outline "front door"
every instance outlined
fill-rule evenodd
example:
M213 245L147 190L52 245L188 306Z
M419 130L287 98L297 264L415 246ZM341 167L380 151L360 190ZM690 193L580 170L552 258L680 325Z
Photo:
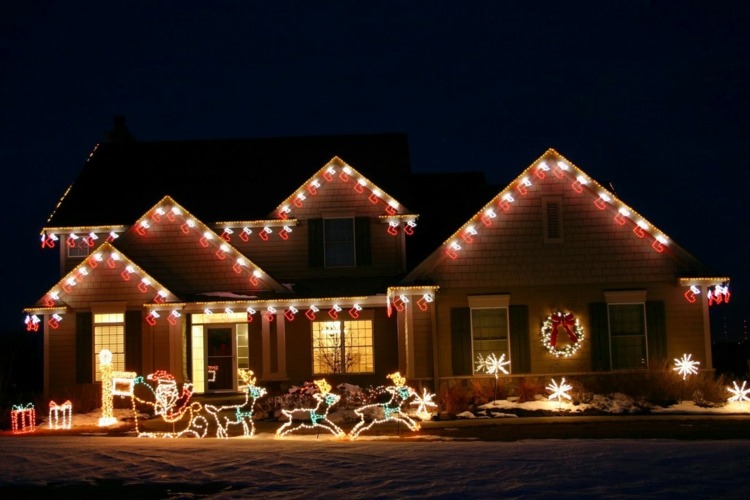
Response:
M207 371L206 378L208 391L220 391L225 390L230 391L235 390L234 383L234 333L232 327L208 327L206 336L207 340Z

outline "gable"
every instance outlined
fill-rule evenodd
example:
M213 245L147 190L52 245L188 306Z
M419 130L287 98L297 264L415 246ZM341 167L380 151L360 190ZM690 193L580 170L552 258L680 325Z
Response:
M37 301L36 306L52 310L87 307L96 302L125 302L131 305L141 306L146 303L160 304L179 301L178 297L145 271L132 260L108 242L104 242L91 255L67 274L41 298Z
M676 281L679 276L711 273L702 264L615 195L551 148L534 162L467 221L430 256L413 270L403 282L429 278L442 286L531 285L586 283L624 283L636 281ZM548 224L560 223L559 232L550 234ZM550 203L557 206L558 212L546 210Z
M417 215L413 214L397 200L361 173L338 157L334 157L302 184L275 209L272 215L281 219L307 219L341 215L377 217L382 218L382 222L397 231L408 226L407 234L412 232Z
M169 196L165 196L162 200L149 210L129 229L116 240L117 247L123 249L143 266L183 297L229 292L246 295L250 298L263 293L288 291L227 241L226 236L222 237L195 217Z

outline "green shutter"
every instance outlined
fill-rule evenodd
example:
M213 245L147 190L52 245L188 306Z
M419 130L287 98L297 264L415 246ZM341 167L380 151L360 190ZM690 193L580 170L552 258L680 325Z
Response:
M451 330L452 352L452 367L453 375L469 375L473 374L471 333L470 320L470 310L467 306L466 308L451 308Z
M510 305L509 310L511 365L511 374L531 373L530 339L529 332L529 319L528 306L524 305Z
M317 219L310 219L307 221L308 225L308 265L312 268L324 266L324 244L323 219L319 218Z
M134 310L125 312L125 370L140 374L142 370L142 314L140 310Z
M93 327L92 322L93 320L92 313L88 312L76 313L76 358L75 362L76 366L76 382L81 384L93 382Z
M607 303L602 302L600 303L591 303L589 306L589 326L590 330L589 335L592 348L592 369L595 371L606 371L611 370L609 332Z
M355 217L355 239L356 265L359 267L372 265L371 241L370 226L370 219L366 217Z
M666 332L665 309L664 301L646 301L646 320L648 348L648 360L650 368L655 368L659 367L667 360L666 345Z

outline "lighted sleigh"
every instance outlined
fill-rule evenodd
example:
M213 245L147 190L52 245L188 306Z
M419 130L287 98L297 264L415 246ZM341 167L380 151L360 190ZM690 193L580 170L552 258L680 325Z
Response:
M135 431L139 437L162 437L167 438L186 437L205 438L208 428L208 423L206 419L201 413L203 409L201 403L191 400L193 393L191 383L184 383L180 392L173 376L163 371L158 371L145 377L140 376L135 378L132 397L135 420ZM143 419L144 413L152 418Z

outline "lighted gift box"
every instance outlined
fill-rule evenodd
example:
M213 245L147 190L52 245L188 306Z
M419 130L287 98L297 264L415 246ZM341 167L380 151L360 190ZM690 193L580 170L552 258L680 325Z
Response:
M36 418L35 409L32 403L28 403L26 406L20 405L13 405L11 410L12 432L15 434L35 432L35 424Z

